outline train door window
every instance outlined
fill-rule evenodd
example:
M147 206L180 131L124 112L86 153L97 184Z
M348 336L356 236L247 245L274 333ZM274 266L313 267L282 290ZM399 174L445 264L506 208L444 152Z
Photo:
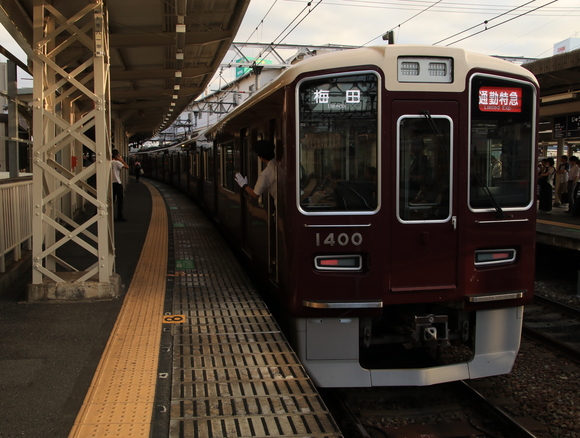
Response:
M196 148L195 159L195 164L194 168L196 173L197 178L201 177L202 173L202 163L201 150L198 148Z
M203 149L203 176L204 180L212 182L214 179L214 155L213 151L214 151L212 144L208 142L208 143L204 144Z
M202 176L204 180L207 180L208 178L208 154L207 149L203 149L202 154L202 160L203 158L202 167Z
M533 184L535 137L535 88L529 83L488 75L476 75L471 78L470 89L470 157L469 161L470 179L469 202L470 208L475 211L490 211L498 208L517 209L529 208L534 198L534 188Z
M342 75L311 78L301 81L297 88L297 109L299 146L297 150L297 199L299 209L305 214L351 214L355 212L362 214L371 214L379 210L380 188L380 174L378 165L380 161L378 104L379 96L379 78L373 71Z
M190 172L191 176L196 177L198 176L198 152L197 148L196 148L191 151L190 156Z
M208 147L207 153L208 151L208 167L207 180L212 182L215 181L215 154L213 146L209 148Z
M245 149L245 158L246 170L244 173L248 175L248 181L255 181L257 178L257 166L256 157L254 153L253 155L250 138L246 137L244 140L245 146L244 151Z
M235 164L234 150L234 142L232 141L227 142L227 143L220 145L220 149L221 173L221 183L222 187L233 192L235 183L234 176L234 169L240 166Z
M397 214L400 221L416 221L421 222L428 221L443 222L449 220L451 213L450 202L451 194L452 120L446 116L424 116L411 115L401 117L398 122L398 147L397 152L398 170L397 191L398 195Z

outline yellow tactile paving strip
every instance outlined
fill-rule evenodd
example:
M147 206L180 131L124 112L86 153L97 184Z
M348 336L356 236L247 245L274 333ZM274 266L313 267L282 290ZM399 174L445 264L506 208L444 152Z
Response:
M149 228L135 274L128 290L122 307L88 392L68 438L149 437L156 383L167 270L168 232L168 222L166 208L161 194L150 184L145 183L152 195L152 214Z
M580 229L580 225L576 224L572 224L560 222L550 221L537 219L537 222L540 223L550 225L558 226L563 228Z

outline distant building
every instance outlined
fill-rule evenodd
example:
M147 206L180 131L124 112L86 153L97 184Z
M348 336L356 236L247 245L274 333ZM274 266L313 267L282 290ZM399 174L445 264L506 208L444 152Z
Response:
M580 48L580 38L569 38L555 44L554 45L554 50L553 54L556 55L563 53L569 52Z

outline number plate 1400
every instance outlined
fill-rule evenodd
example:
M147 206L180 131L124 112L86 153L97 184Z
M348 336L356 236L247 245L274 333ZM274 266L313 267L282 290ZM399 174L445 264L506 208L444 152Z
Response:
M349 244L353 244L354 246L358 246L362 244L363 238L361 234L357 232L350 235L346 233L342 233L338 234L334 233L330 233L326 236L316 232L316 246L324 245L333 246L337 244L341 246L345 246Z

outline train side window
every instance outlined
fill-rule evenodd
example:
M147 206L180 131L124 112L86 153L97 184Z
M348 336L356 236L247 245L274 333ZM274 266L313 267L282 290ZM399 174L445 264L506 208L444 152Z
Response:
M234 190L235 179L234 178L234 169L238 167L235 162L234 151L234 142L232 141L227 142L227 143L220 145L221 171L221 183L222 187L233 192Z
M397 185L398 199L397 210L398 218L402 221L446 221L450 219L451 213L450 204L451 192L452 122L447 116L430 116L434 124L434 128L425 116L410 115L401 117L398 122L398 180Z
M470 101L470 152L469 162L470 176L469 207L475 211L493 211L495 202L500 208L515 209L522 209L531 207L534 197L533 175L534 169L533 159L535 147L535 89L531 84L509 79L488 75L476 75L471 78Z
M373 71L342 75L311 78L301 81L297 88L297 109L299 146L297 150L297 201L299 209L305 214L350 214L354 213L371 214L378 211L380 198L379 145L378 139L379 125L378 116L379 78Z

